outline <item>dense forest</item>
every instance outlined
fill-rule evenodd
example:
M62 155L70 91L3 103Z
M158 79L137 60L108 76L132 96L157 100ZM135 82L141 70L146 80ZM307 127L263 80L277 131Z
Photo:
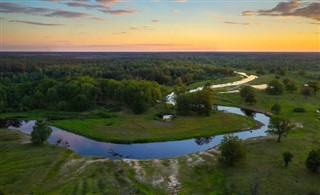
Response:
M135 113L142 113L158 101L162 101L168 92L167 86L188 84L197 81L219 78L227 76L233 76L234 72L232 69L210 65L200 65L194 62L174 60L163 60L159 59L149 60L136 59L138 60L101 59L91 60L66 57L61 58L48 56L39 58L32 56L33 57L4 56L1 60L0 73L0 112L23 111L33 109L58 110L61 111L82 111L91 109L96 105L119 104L130 108Z
M317 53L260 53L253 55L249 53L8 53L4 52L1 57L0 74L0 112L24 111L34 109L39 109L69 111L82 111L90 109L99 104L117 104L129 107L136 113L142 113L158 101L162 101L172 86L179 86L188 85L198 81L222 78L228 76L234 76L233 68L253 71L257 74L263 74L267 72L285 75L287 70L300 70L300 74L311 80L319 80L319 57Z

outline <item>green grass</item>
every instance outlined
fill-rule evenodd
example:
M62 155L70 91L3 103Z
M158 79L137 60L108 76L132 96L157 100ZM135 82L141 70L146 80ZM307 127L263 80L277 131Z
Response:
M9 119L13 118L18 119L37 119L35 120L44 119L75 119L94 118L111 117L113 114L106 109L102 107L97 107L93 110L82 112L77 112L57 111L56 111L34 110L22 112L20 112L0 113L0 119L4 119L9 118Z
M24 144L20 142L31 138L17 131L11 130L0 129L0 163L1 167L0 172L0 192L3 194L54 194L52 195L62 194L66 195L71 194L122 194L126 193L133 194L163 194L164 190L142 183L135 178L130 167L120 161L114 161L106 159L99 159L87 157L80 157L76 155L70 150L52 145L48 144L40 146L35 146L29 143Z
M181 185L179 189L179 194L250 194L249 187L249 182L256 178L260 180L260 194L320 194L320 189L319 185L320 175L310 173L305 167L304 163L309 151L320 147L320 114L315 112L320 106L320 94L307 99L298 92L292 93L287 92L279 96L268 95L261 91L257 93L257 104L253 105L244 104L239 94L216 94L215 102L222 105L245 106L268 111L274 103L280 103L282 110L279 114L301 124L302 128L296 128L278 143L275 136L246 140L247 159L233 167L225 167L219 164L214 155L210 156L199 153L183 156L172 159L138 161L138 163L144 173L138 172L126 162L119 160L104 160L86 157L79 157L69 150L46 144L41 147L36 147L30 144L24 144L20 142L28 140L29 136L10 130L0 130L0 190L8 194L131 194L169 194L168 187L169 177L175 174ZM234 124L239 124L239 119L245 124L253 122L230 115L215 114L210 117L178 117L169 124L153 119L153 114L137 115L127 114L123 116L99 119L92 113L80 116L94 116L89 119L80 120L79 118L67 121L55 121L67 124L84 132L93 127L99 131L88 131L99 137L113 131L116 138L121 136L132 137L138 134L134 140L164 133L171 137L179 137L202 132L202 127L212 134L221 130L227 131L226 127L234 130ZM288 167L283 166L282 153L286 151L291 152L294 156ZM258 84L266 83L275 76L267 74L254 81ZM300 86L305 83L304 79L293 73L287 76L297 80ZM304 107L307 111L303 113L295 113L291 110L296 107ZM163 177L163 183L155 186L153 182ZM192 132L188 132L189 126L194 126ZM164 124L172 128L163 128ZM213 125L216 129L209 130ZM200 163L193 163L201 159ZM144 176L139 180L140 174ZM174 164L177 160L176 169Z
M237 193L249 194L249 182L257 177L260 181L260 190L261 194L306 194L311 193L316 194L320 193L319 183L320 179L320 175L311 174L305 167L304 163L308 153L313 149L320 147L320 114L315 111L320 107L320 94L306 98L298 92L291 93L286 92L282 95L276 96L267 94L263 91L257 91L257 103L254 105L248 105L244 103L239 94L219 94L215 97L218 104L243 106L269 111L274 103L279 103L283 109L279 115L288 118L292 121L300 124L303 128L297 128L290 132L287 138L283 138L281 143L277 143L274 135L268 138L246 141L248 158L245 162L233 168L227 168L225 188L228 194ZM292 163L286 169L282 159L282 152L289 151L294 155ZM308 81L293 73L286 76L296 81L300 87ZM265 75L255 81L256 84L267 83L272 79L274 79L274 75ZM296 113L292 110L297 107L305 107L306 113Z
M247 154L247 158L245 162L235 167L226 169L226 181L225 185L229 194L234 193L238 193L249 194L249 183L257 178L260 183L260 190L261 194L309 194L307 193L319 194L320 190L319 183L320 179L320 175L313 174L307 170L304 163L308 153L315 148L320 147L320 142L315 142L315 140L306 138L296 138L288 137L278 144L274 138L269 138L261 140L251 140L246 142ZM286 168L281 154L286 151L290 151L294 156L291 163Z
M24 194L27 192L37 192L42 183L45 181L50 172L55 172L56 166L68 157L72 155L72 151L65 149L55 147L51 145L37 146L30 144L23 144L19 143L19 139L28 140L29 137L13 130L0 130L0 156L1 154L0 163L1 167L0 176L0 185L4 192L10 192L10 194Z
M124 143L161 141L174 140L178 140L196 137L214 135L231 132L245 130L253 128L257 124L252 119L245 117L227 113L218 112L208 116L179 116L170 122L164 122L160 120L154 120L152 116L148 114L144 115L138 115L128 114L110 118L102 119L65 120L52 121L53 125L61 128L93 139L111 142Z

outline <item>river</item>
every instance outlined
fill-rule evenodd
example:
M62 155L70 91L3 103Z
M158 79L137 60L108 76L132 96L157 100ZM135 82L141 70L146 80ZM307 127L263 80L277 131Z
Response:
M176 141L157 142L145 143L124 144L120 144L96 141L52 126L52 133L48 140L49 143L59 145L70 149L82 156L98 156L115 159L123 158L138 159L149 159L170 158L193 153L209 149L218 145L225 134L220 135L196 138ZM239 132L233 134L240 137L238 138L245 139L266 135L267 126L269 122L269 117L264 114L241 110L240 108L232 107L218 106L218 110L250 117L262 123L264 125L258 129ZM13 120L1 121L1 123L4 126L0 128L7 128L17 130L27 134L31 134L32 129L36 122L35 120L25 121Z

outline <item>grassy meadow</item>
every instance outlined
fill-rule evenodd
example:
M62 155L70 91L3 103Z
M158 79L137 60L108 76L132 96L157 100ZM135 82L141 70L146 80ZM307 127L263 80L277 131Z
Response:
M215 135L230 132L245 130L253 128L258 125L255 121L250 118L228 113L218 112L208 116L179 116L168 122L165 122L161 120L156 120L150 115L132 115L134 114L119 115L116 117L101 119L86 119L60 120L52 121L53 125L84 136L97 140L120 143L146 142L157 141L178 140L196 137Z
M320 147L320 113L315 112L320 106L320 94L306 98L298 91L293 93L287 92L278 96L268 95L263 91L257 91L257 103L253 105L246 105L238 94L216 94L214 98L215 103L223 105L244 106L269 111L274 103L279 103L282 109L279 115L287 118L299 125L278 143L275 136L270 136L250 139L245 141L247 156L246 160L239 163L234 167L226 167L217 162L219 151L213 149L170 159L138 160L131 160L127 159L117 160L104 159L93 157L81 157L66 149L49 144L39 147L27 143L29 136L10 130L0 130L0 162L1 166L0 177L0 189L3 194L250 194L250 188L254 182L258 183L260 194L320 194L320 175L309 172L305 166L305 159L310 151ZM166 123L153 118L154 114L134 115L129 114L100 119L96 117L86 118L74 118L70 120L64 120L54 121L52 124L95 139L114 141L118 140L134 142L139 141L169 139L181 139L203 135L230 132L237 124L238 129L250 128L254 125L253 121L230 114L216 113L209 117L178 117L171 122ZM282 159L282 154L287 150L294 155L291 163L286 168ZM267 74L252 82L256 84L267 83L274 78L274 74ZM294 72L286 76L295 80L300 87L307 81ZM302 107L307 110L303 113L296 113L292 110L297 107ZM130 139L124 140L123 136ZM82 116L93 116L89 114Z

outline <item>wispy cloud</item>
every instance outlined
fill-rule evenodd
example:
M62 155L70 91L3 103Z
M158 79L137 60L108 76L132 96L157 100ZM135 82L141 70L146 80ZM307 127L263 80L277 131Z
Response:
M101 4L108 4L117 2L120 0L96 0L94 1ZM91 0L71 0L72 3L72 1L74 2L78 1L79 2L91 2L89 3L95 2ZM63 2L63 0L42 0L42 1L57 2Z
M119 0L96 0L96 2L104 4L107 4L119 2Z
M155 19L150 22L156 23L161 22L159 20Z
M56 10L58 11L53 11L50 13L44 15L44 16L51 17L61 17L72 18L81 17L92 16L89 14L78 12L74 12L63 10Z
M311 22L308 24L319 25L320 25L320 22Z
M33 25L46 26L63 26L63 24L46 23L36 22L30 21L16 20L10 20L9 22L21 23Z
M123 15L130 14L138 12L138 10L128 9L129 10L122 9L114 10L110 9L106 9L104 10L100 10L104 13L114 15L119 15L117 16Z
M112 34L116 35L120 35L128 33L124 31L120 32L116 32Z
M252 23L248 23L236 22L226 21L223 23L227 24L238 25L249 25Z
M292 0L288 2L281 2L277 4L274 8L270 9L259 10L255 12L247 10L247 11L242 12L242 15L245 16L254 15L254 14L258 16L285 17L291 16L298 17L302 17L311 19L319 21L320 19L320 3L316 2L313 3L309 2L303 2L302 4L301 0Z
M78 2L72 1L70 2L66 2L65 4L72 7L82 7L88 9L93 9L102 8L106 8L106 6L105 5L97 4L89 4L81 2Z
M105 19L104 18L96 17L91 17L90 19L98 21L104 21Z
M25 13L27 14L38 15L42 13L46 13L52 11L52 9L44 8L26 7L21 6L20 4L12 3L0 2L0 12L7 13Z
M19 4L13 3L0 3L0 12L5 13L21 13L33 15L37 15L49 17L59 17L72 18L81 17L92 16L89 14L85 14L87 13L69 11L65 10L55 9L43 8L29 7L25 7Z
M254 16L254 12L252 11L247 10L242 12L242 16Z
M143 31L154 30L149 26L137 26L135 27L130 27L129 30L134 30L141 31L145 30Z

